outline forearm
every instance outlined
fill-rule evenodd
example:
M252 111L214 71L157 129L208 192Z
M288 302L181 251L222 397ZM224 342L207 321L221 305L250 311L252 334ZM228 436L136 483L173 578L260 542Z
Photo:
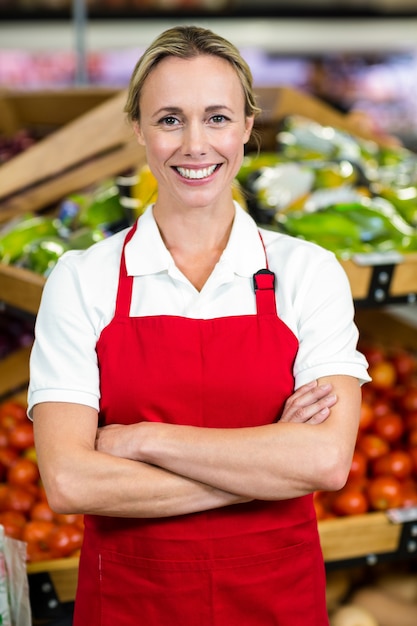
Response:
M79 460L76 472L73 468L62 468L60 473L50 477L45 487L52 500L52 507L63 512L74 512L110 516L133 517L164 517L186 514L225 506L243 501L243 497L234 495L163 469L139 462L122 459L97 452L93 452Z
M34 418L35 438L40 472L50 504L57 512L70 512L129 517L162 517L185 514L220 507L245 501L241 497L152 465L107 454L94 449L97 417L92 409L61 403L48 403L34 408Z
M224 490L239 493L246 497L262 499L284 499L296 497L320 489L338 489L344 484L350 465L356 436L360 404L360 392L357 380L342 376L335 386L341 397L331 409L329 418L316 426L309 423L279 423L253 428L231 429L216 429L176 426L165 424L138 424L137 458Z

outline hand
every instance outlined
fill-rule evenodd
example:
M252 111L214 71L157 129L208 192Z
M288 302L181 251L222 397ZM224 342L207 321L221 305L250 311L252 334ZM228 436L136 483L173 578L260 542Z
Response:
M298 389L287 399L281 416L279 421L287 423L301 423L320 424L326 420L330 413L330 409L337 401L337 397L332 391L332 386L328 383L319 385L317 381L313 381L302 386Z
M97 451L128 459L137 460L137 452L138 432L140 424L125 425L121 424L111 424L97 429L95 444L95 448Z

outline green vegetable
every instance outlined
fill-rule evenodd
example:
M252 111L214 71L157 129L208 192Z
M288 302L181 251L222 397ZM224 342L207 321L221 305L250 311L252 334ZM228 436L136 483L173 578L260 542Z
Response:
M59 220L53 217L28 215L11 227L6 230L0 237L0 260L2 263L9 264L13 263L24 253L25 247L34 241L41 238L45 238L58 235L61 224Z
M47 276L55 265L61 255L70 248L68 245L63 239L56 237L51 237L35 241L30 244L25 251L25 253L21 264L32 271Z

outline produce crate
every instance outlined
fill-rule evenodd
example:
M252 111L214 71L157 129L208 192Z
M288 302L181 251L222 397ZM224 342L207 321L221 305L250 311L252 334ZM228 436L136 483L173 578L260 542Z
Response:
M375 560L381 555L395 553L399 548L402 529L402 525L392 523L384 512L376 512L362 515L324 520L319 522L319 531L322 549L325 562L329 564L335 562L342 563L348 560L366 558Z
M337 127L361 138L375 141L379 144L384 144L386 139L378 135L364 125L359 124L357 117L342 113L318 98L307 93L290 87L281 87L277 88L265 87L256 89L259 107L263 110L257 121L257 126L262 142L263 149L276 149L276 136L278 125L285 117L294 115L301 116L321 124Z
M27 129L44 134L57 129L99 105L111 97L117 94L119 90L108 88L75 87L52 90L28 91L20 91L4 90L0 91L0 135L11 136L23 129Z
M387 253L374 255L354 255L351 259L340 261L349 279L353 297L358 305L365 307L397 303L415 302L417 294L417 253L409 253L405 255Z
M30 98L25 96L3 99L1 107L14 111L19 103L20 118L16 112L16 124L47 121L51 113L53 122L59 124L70 119L67 123L24 152L0 166L0 224L27 212L53 210L55 204L67 195L133 168L137 168L145 162L144 148L138 145L132 129L125 119L123 108L127 93L118 91L115 95L87 91L75 92L54 93L49 99L45 94ZM45 279L26 270L0 264L0 301L31 313L37 312ZM78 111L94 104L98 99L100 104L76 117ZM33 98L39 103L30 117L28 103L33 103ZM62 103L65 113L53 113ZM47 106L42 118L42 106Z
M0 167L0 223L24 212L45 209L68 194L98 182L104 178L121 173L131 168L139 167L145 160L144 148L138 145L131 126L127 123L123 110L127 94L123 91L71 121Z
M25 269L7 265L0 263L0 301L8 305L26 312L36 315L38 310L44 284L46 279L41 275Z

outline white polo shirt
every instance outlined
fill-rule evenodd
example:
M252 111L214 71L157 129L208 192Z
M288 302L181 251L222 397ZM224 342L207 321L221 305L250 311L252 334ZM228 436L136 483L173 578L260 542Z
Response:
M128 274L135 276L131 307L131 316L170 315L204 319L257 313L252 277L255 272L265 267L265 246L269 267L276 275L276 298L278 315L298 338L299 348L294 367L296 387L324 375L344 374L358 378L362 383L369 380L366 360L357 350L358 331L353 321L354 311L349 282L343 269L333 254L309 242L258 227L252 218L236 204L236 214L228 244L203 289L199 293L176 266L161 237L150 205L139 221L137 231L126 247L126 265ZM95 347L101 332L110 322L114 314L122 246L126 233L126 229L84 251L69 251L62 256L46 282L36 322L36 337L30 360L29 413L35 404L46 401L59 401L85 404L98 409L100 396L99 377Z

